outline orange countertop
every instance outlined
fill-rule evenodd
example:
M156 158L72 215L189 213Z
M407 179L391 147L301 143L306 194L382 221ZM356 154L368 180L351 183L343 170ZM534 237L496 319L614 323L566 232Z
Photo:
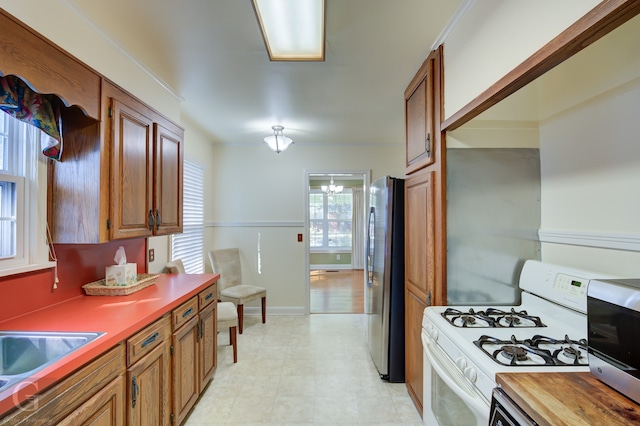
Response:
M15 331L56 331L79 332L103 332L106 333L26 380L0 392L0 416L22 402L43 390L99 356L189 299L219 279L219 274L182 274L174 275L160 274L155 284L127 296L78 296L52 306L0 322L0 330Z

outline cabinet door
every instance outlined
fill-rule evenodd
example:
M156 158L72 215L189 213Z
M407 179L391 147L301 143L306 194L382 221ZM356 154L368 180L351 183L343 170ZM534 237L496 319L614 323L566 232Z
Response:
M183 211L182 213L183 155L184 145L182 136L170 131L159 124L154 124L155 145L154 184L154 195L155 235L163 235L181 233L183 229L182 223Z
M406 167L408 173L433 163L434 159L433 151L434 143L434 97L433 72L434 60L428 59L421 73L422 78L419 83L406 99L405 110L406 124Z
M124 419L124 380L122 375L119 376L57 424L59 426L122 426L125 424Z
M409 177L405 182L405 253L409 254L405 258L405 280L407 288L429 306L435 293L435 215L434 184L435 172L424 170Z
M151 236L153 232L149 222L153 212L152 200L153 186L153 157L152 120L121 102L113 98L111 111L112 119L111 199L111 239L118 239Z
M127 369L127 385L128 425L144 425L153 426L169 424L168 407L169 409L168 398L169 393L167 375L169 371L168 342L166 342L156 348L132 366Z
M418 410L422 413L424 403L423 398L423 352L421 340L421 336L423 311L427 305L423 301L407 290L405 296L405 378L408 391Z
M176 417L176 424L181 424L197 400L199 395L198 364L198 351L199 319L198 315L196 315L173 334L173 346L174 346L172 363L173 367L173 412Z
M216 303L212 303L200 312L200 375L200 392L204 389L213 376L217 365L217 320Z

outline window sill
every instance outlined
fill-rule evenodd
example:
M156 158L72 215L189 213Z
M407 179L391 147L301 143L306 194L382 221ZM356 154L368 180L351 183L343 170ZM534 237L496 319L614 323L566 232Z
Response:
M49 262L34 264L20 266L4 269L0 269L0 277L3 277L29 272L53 268L56 266L56 262L49 261Z

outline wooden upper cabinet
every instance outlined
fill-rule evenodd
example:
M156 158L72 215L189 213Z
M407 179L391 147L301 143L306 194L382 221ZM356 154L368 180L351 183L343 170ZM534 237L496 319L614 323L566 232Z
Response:
M184 148L183 137L156 123L154 127L155 143L154 148L155 152L154 173L154 213L155 219L154 223L156 236L183 232L182 220L183 216L182 208L183 184L183 162Z
M118 239L134 237L145 237L153 235L153 207L152 203L153 189L153 121L141 113L116 99L113 99L111 109L112 131L112 190L111 233L112 239Z
M436 121L440 116L435 109L436 97L440 93L436 86L439 81L437 69L440 65L440 50L436 50L429 56L405 91L406 165L406 173L410 173L432 164L435 160L436 141L435 128Z

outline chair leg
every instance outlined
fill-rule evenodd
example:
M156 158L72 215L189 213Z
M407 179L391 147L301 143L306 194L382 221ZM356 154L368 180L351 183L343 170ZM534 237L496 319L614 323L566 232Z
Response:
M262 322L263 324L266 323L266 296L264 297L262 297L261 301L262 307L261 305L262 311Z
M239 334L243 334L243 313L244 307L242 304L238 304L237 307L238 318L238 322Z
M234 326L229 328L230 340L230 344L232 345L233 349L233 353L234 363L237 363L237 336L236 327Z

